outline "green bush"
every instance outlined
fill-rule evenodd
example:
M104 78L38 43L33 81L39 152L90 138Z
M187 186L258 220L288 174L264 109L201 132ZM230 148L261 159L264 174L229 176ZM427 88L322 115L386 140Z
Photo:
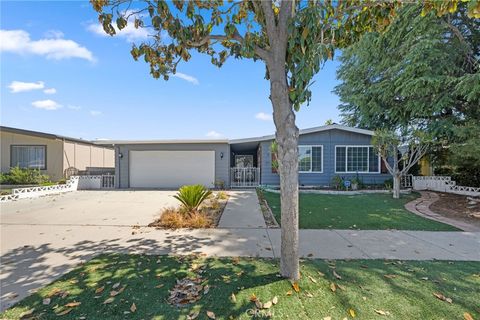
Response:
M183 207L186 211L186 212L190 214L196 212L198 208L207 198L211 196L212 192L208 189L201 185L187 185L181 187L178 192L174 197L181 202Z
M2 173L0 176L0 184L8 184L17 185L28 184L41 185L50 182L50 178L47 174L43 174L37 169L26 169L18 167L12 167L8 173Z
M338 190L342 190L344 189L343 178L338 175L335 175L332 179L331 184L334 189Z
M391 178L386 180L385 179L384 184L386 189L391 190L393 189L393 178Z

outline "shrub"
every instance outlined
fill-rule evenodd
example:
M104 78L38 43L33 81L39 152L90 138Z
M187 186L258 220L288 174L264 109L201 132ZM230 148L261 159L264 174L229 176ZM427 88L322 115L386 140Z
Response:
M199 206L209 197L211 196L212 192L203 186L201 185L187 185L181 187L178 192L174 197L181 202L183 207L190 215L198 210Z
M386 180L385 179L384 184L386 189L391 190L393 187L393 179L391 178Z
M338 176L340 175L335 175L332 179L332 180L331 184L333 188L335 188L337 190L343 190L344 186L342 177Z
M0 183L5 184L11 184L15 185L26 184L32 184L41 185L50 182L50 178L47 174L43 174L37 169L26 169L22 168L18 167L12 167L8 173L1 174L0 179Z
M228 196L225 192L221 191L216 194L216 198L219 200L225 200L229 197Z

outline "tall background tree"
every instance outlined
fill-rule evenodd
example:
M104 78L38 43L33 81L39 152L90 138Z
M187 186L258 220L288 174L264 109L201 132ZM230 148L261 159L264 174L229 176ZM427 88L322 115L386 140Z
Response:
M146 0L138 3L128 0L91 0L93 7L99 14L99 20L106 32L113 36L116 32L114 25L119 29L125 28L129 22L137 28L149 28L152 33L152 41L133 46L131 53L134 59L143 58L150 66L150 72L153 77L168 80L170 74L175 73L178 64L191 58L191 50L211 56L212 64L221 67L228 57L262 60L266 66L266 78L270 83L270 99L272 104L278 150L278 171L280 176L281 198L281 275L296 281L299 277L298 229L298 129L295 123L295 112L310 101L311 93L309 88L313 77L326 59L332 58L336 48L344 48L356 42L366 32L383 30L395 17L397 8L402 2L368 0L362 1L289 1L285 0L265 1L248 0L224 2L220 0L200 1L182 1ZM425 11L435 9L440 14L456 9L456 1L431 1L424 4ZM480 14L480 10L473 4L470 9L471 14Z
M349 125L375 129L383 128L395 130L412 126L430 133L436 137L437 147L435 154L438 164L449 164L453 172L469 172L462 175L462 183L480 184L480 153L472 147L479 144L480 117L480 19L469 16L468 3L458 3L458 10L439 17L434 12L424 13L420 5L409 5L399 10L397 19L382 33L371 33L366 35L357 43L342 52L341 65L336 75L342 82L335 89L342 102L340 109L342 113L343 122Z

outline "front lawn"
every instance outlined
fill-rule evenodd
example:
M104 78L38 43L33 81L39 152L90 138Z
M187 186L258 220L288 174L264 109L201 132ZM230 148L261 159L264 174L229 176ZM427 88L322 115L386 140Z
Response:
M351 229L374 230L383 230L387 229L408 230L453 231L459 231L455 227L420 217L406 210L404 206L407 202L411 201L420 196L415 193L404 195L399 199L393 199L390 194L337 195L319 194L300 193L299 220L300 228L307 229ZM280 195L272 192L263 192L263 196L267 201L278 223L280 223Z
M37 319L186 319L189 314L199 312L198 319L207 319L207 311L218 319L252 319L252 313L265 316L269 313L274 319L323 319L328 316L334 319L404 319L463 319L466 312L476 320L480 316L478 302L480 298L480 262L444 262L436 261L412 262L373 260L332 261L312 260L301 262L302 278L299 282L299 292L293 289L291 283L278 277L278 261L269 259L237 258L207 259L196 256L184 257L133 255L102 255L76 269L22 301L2 314L0 318L19 319L22 313ZM199 301L178 307L168 304L169 292L179 280L187 277L198 279ZM268 306L255 306L255 299Z

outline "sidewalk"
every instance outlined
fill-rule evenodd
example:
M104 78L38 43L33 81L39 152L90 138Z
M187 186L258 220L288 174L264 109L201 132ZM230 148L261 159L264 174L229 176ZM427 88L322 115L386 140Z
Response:
M219 222L218 228L266 228L266 225L259 204L257 195L255 190L246 190L244 191L238 191L232 192L221 218Z
M39 288L54 280L78 264L86 261L100 253L188 254L203 253L209 256L241 256L278 258L280 254L280 230L261 228L238 228L182 230L156 230L152 228L142 228L134 235L130 227L91 226L11 225L1 224L1 261L0 272L2 310ZM462 260L480 261L480 233L458 232L396 231L315 230L300 230L300 253L303 258L340 259Z

